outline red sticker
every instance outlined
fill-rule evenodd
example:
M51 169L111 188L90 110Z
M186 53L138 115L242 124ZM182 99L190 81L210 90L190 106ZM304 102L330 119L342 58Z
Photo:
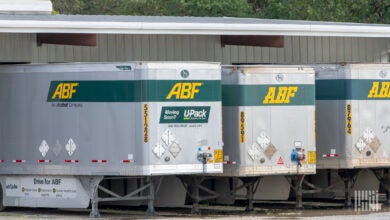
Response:
M277 164L281 165L284 164L282 157L280 156L278 160Z

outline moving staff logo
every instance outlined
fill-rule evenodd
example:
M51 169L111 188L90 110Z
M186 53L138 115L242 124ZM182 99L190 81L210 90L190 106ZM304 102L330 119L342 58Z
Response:
M168 107L162 107L160 119L160 123L208 123L208 121L210 110L210 106L186 106L180 107L178 106L170 107L166 106Z

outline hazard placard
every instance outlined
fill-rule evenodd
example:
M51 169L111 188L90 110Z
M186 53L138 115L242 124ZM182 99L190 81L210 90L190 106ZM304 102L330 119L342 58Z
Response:
M281 165L285 163L284 162L281 156L280 156L277 162L277 164Z

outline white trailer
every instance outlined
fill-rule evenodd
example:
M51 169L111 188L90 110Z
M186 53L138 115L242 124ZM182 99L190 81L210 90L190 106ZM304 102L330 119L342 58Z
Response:
M222 173L222 135L220 65L215 63L134 62L124 63L92 63L0 66L0 179L3 195L1 199L3 206L53 207L70 208L87 208L91 199L92 203L91 216L99 216L96 203L105 201L148 200L148 213L153 214L154 192L160 176L214 173ZM146 178L145 184L124 195L120 195L99 184L103 178ZM103 191L107 196L103 198L98 197L98 190ZM140 196L136 196L148 188L149 192Z
M287 198L291 182L298 195L297 206L302 207L301 185L304 175L316 173L315 120L315 102L314 71L311 67L284 65L240 65L236 66L222 66L223 135L224 145L224 173L212 175L206 174L207 178L212 178L216 179L212 187L206 183L202 184L194 178L186 181L189 189L198 188L202 190L206 196L199 196L198 190L193 190L191 195L195 205L193 211L198 213L197 204L199 200L218 198L217 202L228 203L236 199L235 195L242 189L247 191L245 197L248 201L247 211L253 210L253 199L257 196L256 192L258 187L271 188L278 198ZM284 178L271 178L275 181L272 186L276 185L286 187L282 189L262 184L271 183L266 181L258 183L262 176L288 176L288 181Z
M388 168L390 167L390 132L390 119L389 115L390 109L390 65L386 64L323 64L314 66L316 73L316 89L317 149L317 168L321 175L313 177L312 181L326 188L324 192L329 192L338 178L332 173L337 173L344 182L346 203L348 207L352 206L351 199L354 189L358 193L360 187L353 187L360 185L367 186L366 190L378 190L380 181L388 193L387 203L390 203L389 189L390 185L390 176ZM372 174L365 172L364 175L370 178L358 178L359 182L356 182L358 173L364 169L372 170Z

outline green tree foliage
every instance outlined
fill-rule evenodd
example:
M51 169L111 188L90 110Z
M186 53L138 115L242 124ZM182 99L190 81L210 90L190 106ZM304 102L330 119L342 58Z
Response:
M390 0L252 0L250 2L254 11L257 15L257 17L283 19L315 20L329 21L352 22L383 23L390 23Z
M59 13L62 14L81 14L85 11L83 11L84 7L84 0L51 0L52 2L55 14Z
M192 16L221 16L244 17L248 16L252 12L250 4L245 0L92 0L53 0L53 3L55 10L62 14L100 14L123 15L139 15Z
M390 23L390 0L52 0L55 10L62 14L99 14L122 15L149 15L172 16L210 16L249 17L282 19L336 21L347 22L384 23Z

